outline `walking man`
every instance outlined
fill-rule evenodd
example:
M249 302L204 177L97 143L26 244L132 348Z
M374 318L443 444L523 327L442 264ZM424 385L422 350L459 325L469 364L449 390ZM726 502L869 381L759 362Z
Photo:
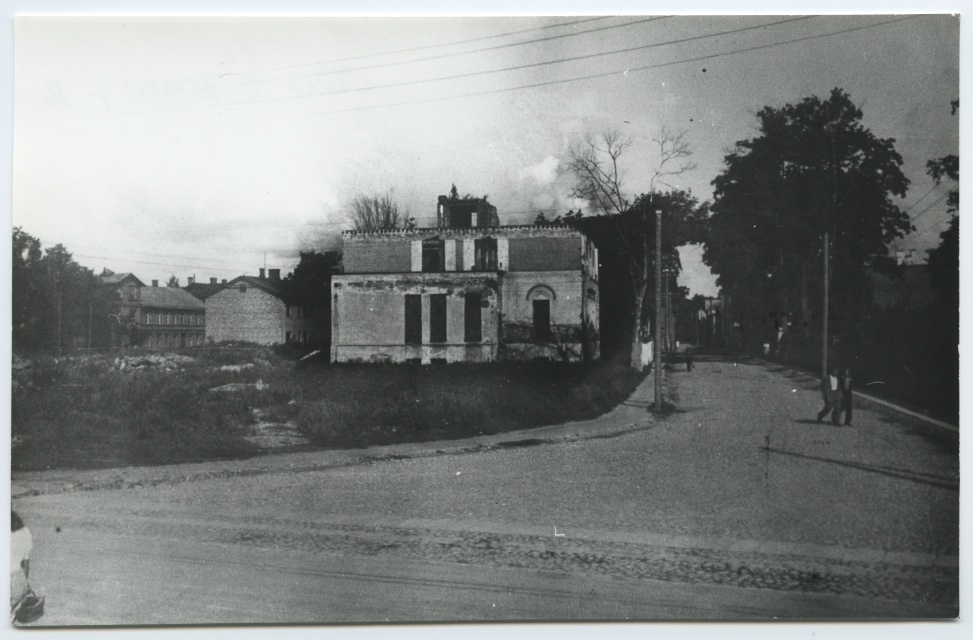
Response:
M853 381L850 367L847 368L841 378L840 383L842 409L845 415L845 420L844 424L847 426L852 426L853 400Z
M820 423L830 410L833 424L837 426L840 422L841 400L840 396L839 375L837 367L832 367L829 375L825 376L822 380L822 395L825 405L823 409L817 414L817 419Z

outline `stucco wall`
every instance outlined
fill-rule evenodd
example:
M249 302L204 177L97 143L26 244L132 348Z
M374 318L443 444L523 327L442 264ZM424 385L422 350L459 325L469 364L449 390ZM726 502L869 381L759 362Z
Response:
M206 340L215 342L230 341L243 341L266 345L283 343L285 338L285 306L282 300L256 287L249 286L242 293L237 285L223 290L207 298L206 303Z
M479 274L456 272L433 274L408 274L357 276L350 274L335 276L332 282L332 361L343 362L353 360L400 362L413 359L429 362L434 359L483 361L493 359L496 352L498 329L498 296L496 278ZM405 296L409 294L422 296L422 345L407 345L405 339ZM465 343L465 298L467 291L481 294L481 343ZM434 294L446 294L446 342L433 344L430 339L430 296Z
M582 263L580 236L554 237L547 237L538 235L534 237L510 237L509 242L509 265L505 266L510 272L521 271L535 271L580 270Z
M409 238L393 238L374 241L357 241L344 243L342 259L345 271L349 273L384 273L407 272L412 271L411 242Z

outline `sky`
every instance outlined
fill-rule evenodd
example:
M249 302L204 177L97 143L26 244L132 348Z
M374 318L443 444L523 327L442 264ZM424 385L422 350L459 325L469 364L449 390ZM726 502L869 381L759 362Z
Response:
M658 156L654 141L662 127L686 132L697 168L674 183L705 201L733 143L755 135L755 112L842 87L864 111L864 124L880 138L895 138L911 187L901 204L914 219L918 232L897 242L897 248L924 251L936 246L947 221L944 185L937 188L926 174L926 161L959 150L959 118L950 114L949 101L959 97L959 18L946 15L784 16L575 16L551 17L357 18L17 17L14 27L14 81L12 222L49 246L62 242L87 268L134 272L141 280L231 278L266 267L292 270L301 250L337 248L352 197L390 192L424 227L434 222L436 198L455 184L461 194L488 195L505 224L531 223L538 212L558 214L583 204L570 197L572 182L564 167L569 147L586 133L615 128L634 142L621 161L628 197L647 191ZM700 260L700 247L686 247L680 281L695 294L716 295L715 280Z

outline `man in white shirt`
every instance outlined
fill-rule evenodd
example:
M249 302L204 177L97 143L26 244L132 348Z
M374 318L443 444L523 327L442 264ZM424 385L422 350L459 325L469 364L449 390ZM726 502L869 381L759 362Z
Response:
M822 396L825 403L824 407L817 415L818 423L822 420L830 410L833 424L839 425L840 419L841 403L838 371L837 367L832 367L828 376L822 379Z

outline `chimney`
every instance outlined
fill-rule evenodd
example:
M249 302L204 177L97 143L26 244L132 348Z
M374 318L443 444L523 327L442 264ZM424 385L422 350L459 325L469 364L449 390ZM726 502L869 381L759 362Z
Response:
M213 285L217 284L217 278L213 277L210 277L210 284Z
M188 282L187 284L190 285L194 284L195 280L196 279L192 276L191 276L187 278Z
M158 287L159 280L155 279L151 281L152 287Z
M280 269L269 269L269 278L272 282L276 282L280 280Z
M259 278L260 280L264 280L265 278L265 268L260 268L259 271Z

